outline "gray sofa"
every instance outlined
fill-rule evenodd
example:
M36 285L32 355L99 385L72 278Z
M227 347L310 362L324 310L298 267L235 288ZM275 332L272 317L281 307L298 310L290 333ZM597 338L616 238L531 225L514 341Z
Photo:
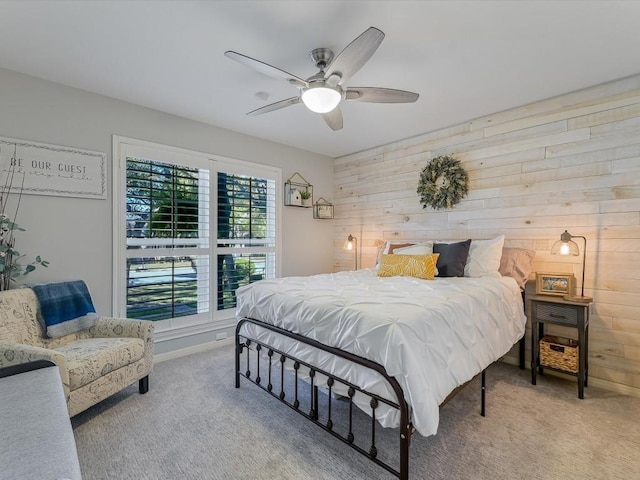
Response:
M39 480L48 479L57 480L81 480L81 474L76 447L60 377L59 370L54 363L42 360L0 369L0 450L0 479Z

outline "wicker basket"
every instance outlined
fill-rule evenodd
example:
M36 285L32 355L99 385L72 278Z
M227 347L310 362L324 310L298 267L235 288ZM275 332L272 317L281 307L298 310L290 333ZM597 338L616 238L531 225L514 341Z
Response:
M579 367L578 341L570 339L564 339L554 336L546 335L540 341L540 365L550 367L574 373L578 373Z

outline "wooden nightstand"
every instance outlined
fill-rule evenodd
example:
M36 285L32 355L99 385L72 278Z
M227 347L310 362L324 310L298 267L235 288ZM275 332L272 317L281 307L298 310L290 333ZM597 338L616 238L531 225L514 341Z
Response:
M546 368L566 374L577 376L578 382L578 395L580 399L584 399L584 387L588 386L588 347L589 313L591 304L571 302L560 297L541 295L531 296L531 329L532 337L531 352L531 381L535 386L538 373L543 374L544 367ZM576 372L541 364L540 357L540 341L544 336L544 327L546 323L576 328L578 335L577 345L578 349L578 371Z

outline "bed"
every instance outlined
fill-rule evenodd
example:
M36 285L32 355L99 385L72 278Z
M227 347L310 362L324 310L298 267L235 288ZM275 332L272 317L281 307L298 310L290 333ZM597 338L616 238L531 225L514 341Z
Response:
M437 433L440 406L456 391L478 375L482 377L482 410L484 414L484 371L491 364L505 355L524 335L526 319L523 310L522 290L514 278L504 276L460 277L424 279L407 276L380 277L377 269L363 269L358 271L265 280L240 288L237 292L236 387L242 376L255 383L400 478L407 479L409 439L414 430L425 436ZM372 417L370 446L365 448L354 446L351 424L347 435L337 435L331 419L332 398L343 398ZM383 427L399 427L400 447L398 468L378 460L375 439L376 421ZM310 406L307 411L299 405L298 379L310 384ZM319 421L318 388L328 391L329 414ZM290 369L295 375L295 392L287 398L284 388L284 369ZM272 377L280 375L280 391L274 391Z

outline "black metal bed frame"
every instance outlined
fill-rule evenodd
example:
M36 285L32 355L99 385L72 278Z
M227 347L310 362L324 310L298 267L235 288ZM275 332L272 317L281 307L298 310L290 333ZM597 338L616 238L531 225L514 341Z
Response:
M235 383L236 388L240 388L240 376L244 377L329 433L402 480L409 480L409 453L410 439L414 429L410 419L409 406L405 399L402 389L396 379L388 375L383 366L370 360L324 344L304 336L255 319L241 318L236 326ZM375 371L384 377L395 393L397 401L393 402L376 394L369 392L354 384L272 347L264 343L240 334L241 325L250 323L293 339ZM400 433L399 468L397 469L377 458L377 448L375 442L376 417L375 412L380 402L400 411ZM355 438L352 430L353 414L353 401L356 391L371 398L371 441L369 452L354 443ZM333 385L338 382L348 387L349 415L349 432L346 437L335 431L331 414ZM298 394L298 372L301 364L309 369L310 385L310 402L309 413L301 410ZM327 419L325 423L320 422L319 415L318 387L315 383L316 372L326 376L328 389ZM294 361L294 398L292 402L287 401L284 383L284 366L287 359ZM274 354L280 355L280 392L276 394L273 390L272 377L272 358ZM263 348L267 348L268 382L264 387L260 371L260 353ZM486 409L486 368L480 373L481 381L481 404L480 413L484 418ZM519 369L525 369L525 335L519 341ZM255 344L257 374L252 378L249 353L252 349L252 344ZM445 404L467 385L470 381L456 389L445 399L441 406ZM246 349L246 370L241 372L241 355ZM524 310L526 310L525 291L521 289Z
M240 376L244 377L329 433L350 446L378 465L402 480L409 480L409 453L410 439L414 429L410 419L409 406L405 399L403 391L396 379L388 375L383 366L370 360L333 347L322 344L312 339L255 319L241 318L236 328L235 387L240 388ZM250 323L306 344L372 370L383 376L395 393L397 401L393 402L376 394L367 391L357 385L264 343L239 332L244 323ZM376 446L376 410L381 402L400 411L399 444L399 469L377 458L378 450ZM371 438L369 451L354 443L353 424L353 398L358 391L370 398L371 416ZM336 381L347 387L349 407L349 421L348 434L344 436L334 430L332 415L332 391ZM298 387L298 372L301 365L309 369L310 401L308 413L300 405ZM319 417L318 387L315 380L316 373L327 377L328 397L326 422L320 422ZM288 401L284 383L285 363L288 360L293 361L294 381L293 401ZM273 354L280 355L279 382L280 392L274 391L272 380L274 374L272 360ZM260 351L267 349L267 383L265 387L260 366ZM481 415L485 417L486 377L484 369L481 373ZM251 371L252 365L250 359L250 351L255 351L255 375ZM246 351L246 368L242 372L241 357ZM450 395L443 404L454 396Z

